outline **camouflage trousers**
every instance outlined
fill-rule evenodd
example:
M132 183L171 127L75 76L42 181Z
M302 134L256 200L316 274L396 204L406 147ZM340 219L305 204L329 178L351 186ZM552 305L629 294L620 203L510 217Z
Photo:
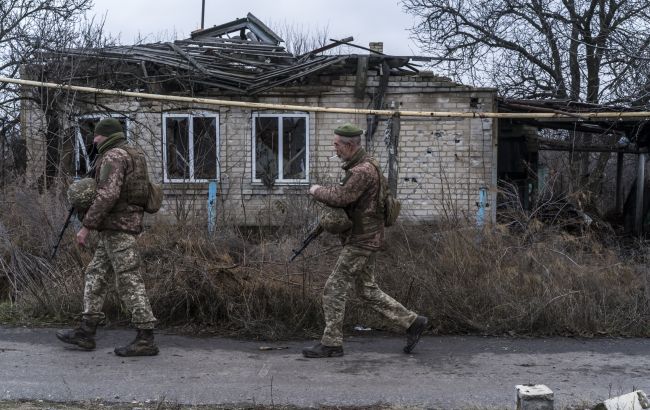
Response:
M140 257L135 247L136 239L135 235L123 232L109 231L100 231L99 236L99 243L92 260L88 266L85 273L84 306L83 317L102 321L105 315L101 312L108 289L109 281L114 277L118 293L122 301L130 313L132 322L138 329L153 329L156 319L153 314L139 269L140 265Z
M389 324L405 330L413 323L417 315L383 292L376 283L372 269L374 264L376 251L369 250L349 245L343 248L333 271L326 282L323 294L323 307L326 325L321 341L324 346L341 346L343 341L342 329L346 302L348 293L351 287L354 287L357 296L363 300L370 308L382 315Z

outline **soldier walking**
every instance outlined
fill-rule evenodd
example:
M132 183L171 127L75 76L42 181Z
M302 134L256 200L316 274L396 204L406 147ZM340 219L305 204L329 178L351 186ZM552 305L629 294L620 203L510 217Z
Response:
M346 124L334 130L334 139L333 144L337 155L343 162L344 178L337 186L328 186L312 185L309 191L315 200L335 208L343 208L352 222L352 227L346 232L342 250L333 271L326 282L323 293L323 307L326 325L320 343L303 349L303 356L311 358L318 358L343 356L343 338L342 327L348 290L353 287L360 298L389 322L406 331L407 341L403 351L409 354L418 342L428 322L426 317L417 315L383 292L376 283L372 269L377 252L382 248L384 237L384 223L383 208L379 197L382 192L382 180L379 164L369 156L361 145L362 130L351 124Z
M118 293L131 315L131 321L138 331L135 340L123 347L117 347L114 351L117 356L150 356L158 354L159 350L154 341L153 329L156 321L151 308L140 271L140 257L135 247L137 235L142 232L144 209L149 191L146 160L143 152L127 141L120 122L112 117L99 121L94 130L94 142L98 148L99 156L95 168L96 194L82 220L82 226L76 237L79 245L84 246L91 230L98 231L99 242L93 258L85 271L84 308L80 325L75 329L56 332L57 338L63 342L76 345L85 350L93 350L95 346L95 335L98 324L105 318L101 311L110 281L114 274Z

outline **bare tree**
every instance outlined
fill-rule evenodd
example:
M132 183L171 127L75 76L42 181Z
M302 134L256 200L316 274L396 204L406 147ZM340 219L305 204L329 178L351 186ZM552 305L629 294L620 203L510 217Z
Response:
M612 64L613 74L614 80L612 84L612 89L615 93L616 99L612 102L623 103L635 107L639 107L646 109L650 104L650 37L647 33L647 22L645 22L645 29L637 34L637 27L630 31L622 31L618 32L614 42L614 48L612 51L617 53L621 56L618 60L612 59L617 64Z
M82 22L83 17L92 5L91 0L2 0L0 4L0 75L8 77L19 77L23 68L27 66L38 67L40 53L44 50L57 50L83 42L90 26L95 26L92 22L86 25L86 31ZM2 175L6 175L7 159L25 152L18 137L19 109L20 102L23 97L18 86L0 82L0 136L3 148L0 154ZM12 161L14 168L24 164L25 158Z
M643 0L498 0L491 1L466 0L402 0L403 8L418 19L412 31L415 37L426 50L448 57L461 58L450 66L457 74L483 85L496 85L504 95L527 98L555 98L596 103L620 101L621 82L642 53L646 53L650 44L650 2Z
M450 72L463 80L479 85L496 86L502 95L510 97L544 99L548 98L595 103L636 105L646 103L650 84L647 79L650 48L650 2L645 0L402 0L403 8L417 18L411 33L425 50L435 54L459 59L445 63ZM579 182L572 189L598 190L610 153L603 153L594 158L587 154L572 156L571 170L573 177L569 180ZM572 133L570 137L588 143L592 142L592 134ZM601 138L612 138L604 134Z
M63 44L71 44L79 41L79 31L74 29L80 22L85 12L89 10L92 5L91 0L2 0L0 4L0 74L9 77L17 77L21 67L26 64L31 64L35 61L38 52L44 49L57 49ZM12 118L11 113L15 113L15 102L17 98L14 86L4 83L0 83L0 108L5 116Z
M320 47L324 46L329 43L329 29L327 26L323 27L310 27L284 21L283 23L271 23L270 25L275 32L284 40L284 45L286 50L294 55L300 55Z

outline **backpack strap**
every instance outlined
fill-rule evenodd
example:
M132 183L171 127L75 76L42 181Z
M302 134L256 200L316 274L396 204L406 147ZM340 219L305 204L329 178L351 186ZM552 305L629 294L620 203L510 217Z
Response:
M377 214L383 217L384 211L384 199L386 195L386 184L384 180L385 178L382 173L380 166L376 159L372 157L368 157L368 161L372 164L377 172L379 181L379 189L377 195L377 205L376 210Z

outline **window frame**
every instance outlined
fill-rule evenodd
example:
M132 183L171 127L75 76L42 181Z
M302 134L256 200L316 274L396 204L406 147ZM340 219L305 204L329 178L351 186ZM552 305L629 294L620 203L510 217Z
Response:
M131 126L130 124L131 120L128 116L118 113L110 112L112 113L89 113L75 116L73 120L74 122L74 135L75 133L74 143L75 177L79 177L80 161L81 161L80 152L80 148L86 149L81 132L81 128L79 124L79 120L92 119L100 120L106 118L114 118L125 121L126 140L130 140L130 130ZM86 163L86 169L90 170L90 164ZM86 152L86 157L89 155Z
M189 113L168 112L162 113L162 155L163 177L163 183L208 183L214 180L220 180L220 113L209 111L196 111ZM195 167L194 160L194 118L211 118L215 119L216 169L215 179L198 179L194 178ZM171 178L168 176L167 163L167 124L166 122L168 118L188 118L188 145L189 157L188 159L190 167L189 172L189 178L182 179L180 178Z
M278 178L275 179L274 185L304 185L310 183L310 136L311 132L310 125L310 114L305 112L283 113L277 113L255 112L252 114L251 157L251 182L254 184L263 184L261 178L256 178L257 170L257 164L256 151L257 151L256 140L257 118L278 118ZM284 179L284 162L283 153L284 147L283 134L283 118L295 118L297 117L305 119L305 179Z

